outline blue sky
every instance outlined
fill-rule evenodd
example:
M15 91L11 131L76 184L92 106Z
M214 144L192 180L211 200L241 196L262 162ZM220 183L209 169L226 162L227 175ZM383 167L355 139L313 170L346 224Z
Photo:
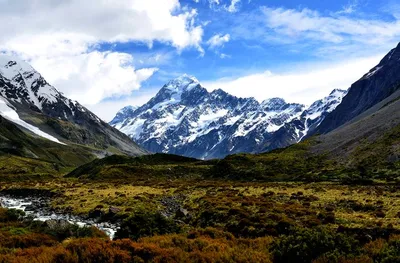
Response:
M122 0L115 4L90 0L82 4L75 0L62 1L58 4L52 4L50 0L33 3L27 0L14 1L0 0L0 18L15 21L15 29L3 25L4 36L0 38L0 51L17 55L27 60L55 86L67 95L81 102L106 120L110 120L118 109L126 105L143 104L161 88L167 81L184 73L195 75L208 90L221 88L237 96L252 96L261 101L270 97L282 97L288 101L309 104L336 88L346 89L378 62L381 57L400 42L400 6L394 1L362 0L310 1L282 0Z

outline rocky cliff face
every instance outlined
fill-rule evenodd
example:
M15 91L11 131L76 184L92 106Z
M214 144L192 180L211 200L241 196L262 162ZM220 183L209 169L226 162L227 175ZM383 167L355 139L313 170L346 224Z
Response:
M353 84L349 90L348 95L344 98L342 103L330 114L324 120L316 131L320 133L327 133L339 127L370 108L381 101L388 97L400 88L400 43L396 48L390 51L381 61L377 66L372 69L359 80Z

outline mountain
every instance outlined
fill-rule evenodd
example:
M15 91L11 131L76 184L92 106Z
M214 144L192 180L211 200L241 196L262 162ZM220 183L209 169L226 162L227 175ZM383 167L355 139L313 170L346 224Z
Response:
M378 103L388 97L400 88L400 42L397 47L393 49L382 59L378 65L373 68L359 80L352 85L347 96L343 100L336 110L329 114L320 126L316 131L323 134L331 131L346 123Z
M396 164L400 159L400 72L400 43L396 48L391 50L379 63L359 80L354 83L349 90L348 94L337 108L328 115L314 133L322 133L318 138L318 144L312 147L312 151L317 154L324 153L349 166L359 165L364 166L371 166L373 163L377 169L380 165L385 167L392 166L397 167Z
M333 111L341 103L342 99L346 96L347 92L346 90L335 89L326 97L320 100L315 101L311 106L304 110L300 116L285 124L277 131L265 142L264 147L257 152L263 152L279 148L283 148L301 141L314 132L329 113Z
M134 113L139 107L135 106L127 106L118 111L118 112L111 122L108 124L113 125L114 125L118 123L122 122L126 119L133 115Z
M238 98L227 93L220 89L209 92L192 76L184 75L167 83L149 102L138 108L124 107L109 124L126 134L144 148L152 152L158 152L174 154L204 159L220 158L230 154L245 152L253 153L287 146L299 141L318 126L328 113L332 111L341 101L346 92L342 90L335 90L327 97L314 103L309 107L299 104L286 102L280 98L274 98L266 100L260 103L253 98Z
M19 134L18 138L9 133L0 135L4 141L8 141L9 148L2 148L2 151L10 151L19 147L19 152L23 155L34 156L49 159L49 153L43 155L43 151L53 148L58 148L65 152L67 149L82 152L76 148L84 149L87 155L105 156L114 153L126 154L135 156L147 153L128 137L103 121L82 105L65 97L62 93L52 86L32 67L27 63L16 58L0 54L0 113L3 122L7 122L11 128L13 124L27 135ZM51 160L59 160L54 151ZM46 147L40 150L34 147ZM38 151L42 153L37 155Z

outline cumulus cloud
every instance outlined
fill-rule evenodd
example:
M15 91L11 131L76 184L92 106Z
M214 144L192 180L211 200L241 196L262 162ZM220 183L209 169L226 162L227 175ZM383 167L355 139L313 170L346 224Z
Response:
M91 0L82 1L78 0L60 1L44 0L40 1L22 0L18 1L4 0L0 2L0 22L2 33L0 37L0 42L5 43L16 35L42 35L56 32L66 34L65 41L69 41L68 34L82 35L88 43L103 41L110 42L123 41L138 41L150 43L154 41L167 42L178 48L185 48L189 46L197 46L201 42L202 32L201 26L195 26L194 19L198 12L194 9L182 11L178 0L148 0L144 1L140 0L103 1Z
M106 98L122 96L140 88L142 82L150 78L157 69L153 68L134 69L132 55L115 52L107 52L97 51L97 45L101 43L130 42L130 41L141 42L151 46L154 41L162 42L172 46L180 51L191 47L203 51L200 45L202 41L203 31L202 25L196 25L197 10L188 8L181 8L178 0L122 0L118 1L78 0L59 1L45 0L38 1L24 0L0 0L0 51L15 54L30 62L51 83L67 95L87 105L95 104Z
M208 40L207 43L208 44L210 48L214 48L221 47L230 40L230 35L228 34L223 35L219 34L218 34L216 35L215 35Z
M121 98L120 100L106 100L91 106L90 109L104 120L108 122L112 120L117 112L124 107L128 105L135 106L141 106L147 102L157 94L158 88L152 89L145 91L147 92L137 91L133 92L133 96Z
M131 92L140 88L140 83L148 79L158 68L145 68L136 70L132 65L133 57L129 54L113 52L101 52L95 51L90 53L74 56L70 56L50 58L36 58L32 64L35 68L43 68L41 72L49 82L63 92L68 97L86 105L94 105L107 98L118 97L131 94Z
M204 82L204 86L209 90L222 89L231 94L241 97L254 97L261 101L262 100L274 97L279 97L283 98L289 102L294 102L310 104L316 100L328 95L334 89L348 89L355 81L361 77L380 61L383 55L379 55L367 58L341 62L336 64L314 65L305 68L297 67L295 72L287 72L278 74L268 71L231 79L221 79L216 81Z

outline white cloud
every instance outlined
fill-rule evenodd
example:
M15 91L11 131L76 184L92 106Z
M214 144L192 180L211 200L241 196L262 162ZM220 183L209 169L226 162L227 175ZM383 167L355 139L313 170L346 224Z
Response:
M194 20L197 14L195 9L180 10L179 0L123 0L117 1L77 0L61 1L43 0L39 1L23 0L18 1L10 0L0 1L0 28L2 32L0 36L0 43L4 44L19 35L30 36L50 35L56 33L60 36L66 34L64 40L68 45L68 34L80 35L86 43L91 44L101 41L111 42L120 41L139 41L149 43L156 41L167 42L180 49L190 46L198 46L201 41L202 33L202 26L196 26ZM48 39L54 44L60 44L59 36L56 40Z
M295 71L276 74L269 71L232 79L223 79L215 81L203 82L204 86L209 90L220 89L239 97L254 97L260 101L266 99L274 97L279 97L283 98L289 102L294 102L310 104L316 100L328 95L334 89L348 89L352 84L366 73L379 62L383 55L366 58L344 61L338 63L321 65L298 66Z
M231 58L231 56L227 54L221 53L220 56L221 59L230 58Z
M293 9L275 8L263 7L262 10L267 28L271 29L278 36L287 41L287 38L302 40L306 39L339 44L339 43L354 42L369 44L381 44L386 42L392 41L400 36L400 20L391 21L375 20L376 19L369 20L350 18L346 16L322 16L319 12L308 9L297 10Z
M234 13L238 11L238 4L242 1L240 0L208 0L209 6L212 10L217 11L227 11L231 13ZM194 0L197 1L198 3L198 0ZM250 2L251 1L247 2L250 3Z
M390 2L386 4L381 7L381 11L382 11L393 16L395 19L399 20L400 18L400 3L397 2L399 1L390 1Z
M82 54L74 56L61 56L53 58L45 58L39 57L34 60L32 64L35 68L42 68L41 72L47 81L62 91L67 97L77 100L81 103L87 105L94 105L107 98L129 95L133 91L139 89L141 83L149 78L158 69L154 68L146 68L137 70L131 65L133 57L127 54L114 52L101 52L95 51L86 54Z
M220 3L220 1L218 0L208 0L210 5L210 6L215 5L219 5Z
M204 52L201 46L203 31L202 25L196 25L197 10L180 7L179 0L122 0L118 1L78 0L59 1L45 0L38 1L24 0L17 1L11 0L0 0L0 51L15 54L30 62L53 85L68 96L86 105L93 105L106 98L122 96L140 88L142 82L150 78L157 69L153 68L134 69L132 56L128 54L96 51L96 45L103 42L109 43L135 41L145 43L151 46L154 41L162 42L175 47L180 51L186 48L192 47Z
M113 100L103 101L97 104L90 106L90 109L97 115L101 117L104 121L108 122L112 120L115 116L118 111L124 107L129 105L134 106L141 106L150 100L154 96L155 96L158 90L153 89L147 92L143 92L139 93L135 92L131 96L127 97L117 100Z
M215 35L208 40L207 43L208 44L210 48L214 48L221 47L230 40L230 35L228 34L223 35L219 34L218 34L216 35Z
M347 5L343 6L342 10L340 10L340 11L336 13L339 14L351 14L355 12L358 6L359 5L358 0L354 0L350 2Z
M239 4L241 0L231 0L231 4L229 6L225 7L228 12L234 13L238 11L237 6L238 2Z

